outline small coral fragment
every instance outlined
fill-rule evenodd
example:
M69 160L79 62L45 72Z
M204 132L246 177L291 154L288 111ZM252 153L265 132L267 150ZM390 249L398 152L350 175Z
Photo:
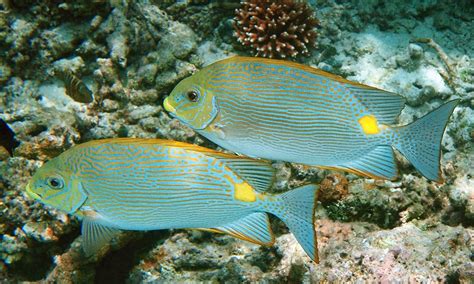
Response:
M252 47L255 51L256 56L275 58L295 57L300 54L305 55L309 55L309 47L314 46L317 35L315 28L320 23L314 16L313 10L304 2L300 2L292 0L279 0L275 1L265 0L251 0L249 1L243 1L241 9L236 9L236 14L234 21L235 36L242 45Z
M318 201L324 204L333 202L341 199L348 195L348 181L344 175L337 173L333 173L335 174L330 174L326 176L320 184L320 188L318 194Z

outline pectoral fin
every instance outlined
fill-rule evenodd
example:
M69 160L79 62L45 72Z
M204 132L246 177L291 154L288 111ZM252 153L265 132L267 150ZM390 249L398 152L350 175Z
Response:
M82 225L83 247L84 252L88 257L96 253L103 247L107 244L116 236L120 233L120 230L102 225L90 218L87 217L83 219Z
M269 246L273 244L275 240L275 238L271 229L267 213L254 213L239 220L221 227L206 229L200 229L208 231L228 234L234 237L247 241L261 245L265 245Z
M273 168L271 163L267 161L244 158L239 157L231 159L229 158L223 159L228 167L234 171L246 181L255 189L258 191L267 191L274 181L276 172L275 168Z

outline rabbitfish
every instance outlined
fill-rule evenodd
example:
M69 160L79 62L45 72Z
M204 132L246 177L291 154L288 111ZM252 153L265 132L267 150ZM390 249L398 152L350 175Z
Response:
M164 107L173 116L223 148L252 157L300 163L325 168L336 168L375 178L396 179L397 172L393 148L401 152L426 178L441 182L440 161L440 143L448 120L458 101L450 101L413 123L403 126L393 126L404 105L404 99L396 94L350 81L323 71L292 62L259 58L233 57L212 64L180 82L164 101Z
M311 259L318 260L314 220L314 212L316 204L316 185L309 185L278 195L264 193L273 182L275 171L269 162L226 154L194 145L172 141L153 139L118 138L92 141L74 147L48 162L37 171L27 186L26 192L31 197L51 206L83 218L82 227L84 249L87 255L93 254L112 238L120 230L151 230L175 228L196 228L229 234L235 237L263 245L272 245L274 240L267 213L274 214L285 222Z

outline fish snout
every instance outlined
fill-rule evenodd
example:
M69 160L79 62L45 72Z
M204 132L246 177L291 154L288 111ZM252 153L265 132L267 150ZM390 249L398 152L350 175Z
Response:
M168 112L173 115L177 114L176 113L176 109L170 104L169 100L169 96L165 98L163 102L163 106L167 112Z
M31 187L31 183L28 183L26 187L26 194L29 198L37 200L41 199L41 195L38 194L32 191Z

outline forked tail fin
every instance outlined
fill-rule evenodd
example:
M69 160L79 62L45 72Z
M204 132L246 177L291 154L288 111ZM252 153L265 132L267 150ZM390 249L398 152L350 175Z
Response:
M315 216L317 185L307 185L293 190L292 190L277 196L279 202L276 205L274 212L269 212L280 218L288 227L309 257L317 263L319 262L315 225Z
M443 182L440 166L441 148L441 140L448 121L459 100L454 100L444 104L426 115L410 124L397 128L393 128L398 134L393 145L398 150L409 160L420 173L428 179L439 182Z

